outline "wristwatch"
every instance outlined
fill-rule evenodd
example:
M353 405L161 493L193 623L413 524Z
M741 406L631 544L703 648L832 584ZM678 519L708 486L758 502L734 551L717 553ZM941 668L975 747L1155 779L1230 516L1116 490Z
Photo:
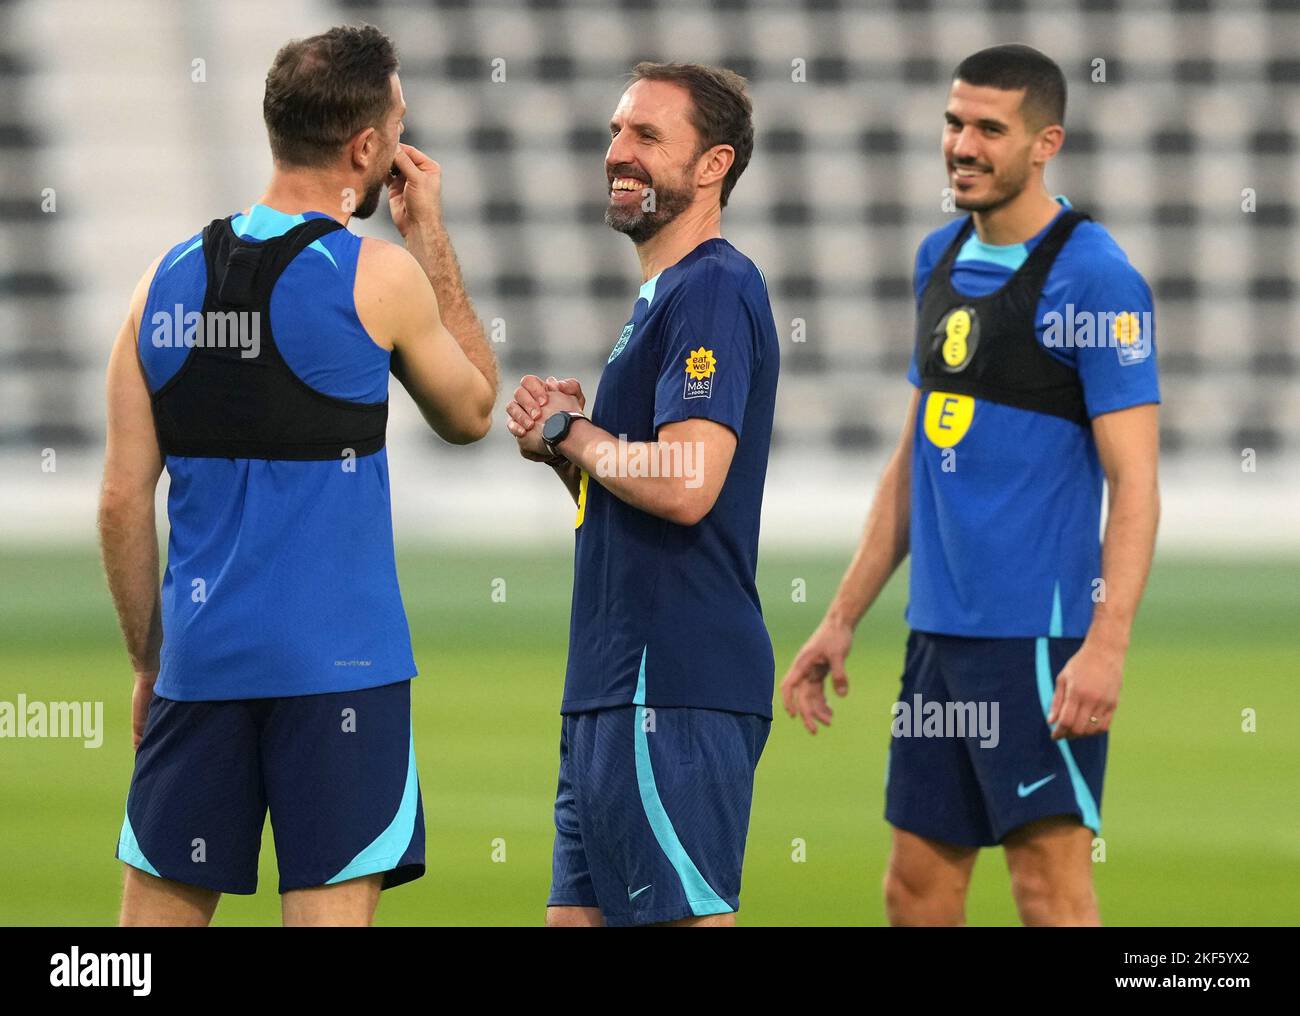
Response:
M556 446L566 438L575 419L588 419L582 413L565 411L554 413L544 422L542 433L543 442L553 457L563 455Z

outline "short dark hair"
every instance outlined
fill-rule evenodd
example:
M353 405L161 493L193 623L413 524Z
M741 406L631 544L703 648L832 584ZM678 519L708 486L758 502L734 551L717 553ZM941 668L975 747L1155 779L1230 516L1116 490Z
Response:
M734 71L695 64L661 63L644 61L637 64L631 72L632 80L668 81L684 87L692 99L691 121L700 137L696 158L715 145L726 144L733 148L736 157L721 184L720 205L725 208L730 193L752 157L754 135L751 100L746 92L746 79Z
M1023 44L1007 44L984 49L964 59L954 71L952 77L972 85L992 87L1004 90L1026 90L1020 107L1026 123L1036 130L1048 125L1063 124L1066 104L1066 82L1060 67L1042 52Z
M320 35L290 41L279 50L266 78L263 112L275 161L298 166L321 166L334 159L342 145L363 128L378 125L392 103L390 77L398 68L398 57L390 39L372 25L334 27Z

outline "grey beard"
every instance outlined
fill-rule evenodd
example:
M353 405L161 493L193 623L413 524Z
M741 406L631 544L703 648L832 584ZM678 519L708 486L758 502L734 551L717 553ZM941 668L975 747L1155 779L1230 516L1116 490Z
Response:
M633 210L607 206L603 219L608 226L626 235L637 245L645 243L683 212L690 205L690 197L683 191L663 191L655 190L656 206L654 212L645 212L638 206Z

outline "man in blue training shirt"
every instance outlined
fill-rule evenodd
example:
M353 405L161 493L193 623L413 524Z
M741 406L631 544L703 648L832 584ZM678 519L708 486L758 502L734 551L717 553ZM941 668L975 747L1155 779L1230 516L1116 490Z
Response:
M400 140L404 107L393 44L375 28L338 28L282 47L267 77L264 110L275 166L267 193L246 212L215 221L156 260L139 282L108 363L107 448L99 521L105 567L134 671L133 722L137 758L116 855L127 865L121 924L206 925L224 892L254 893L264 818L269 808L275 839L285 925L368 924L381 890L424 874L424 828L410 719L410 679L417 673L395 570L385 439L389 372L397 375L440 437L459 444L479 440L488 430L497 384L496 362L465 291L441 218L438 164ZM385 189L406 248L351 234L346 222L373 214ZM170 476L168 563L160 594L153 495L164 464Z
M721 237L721 210L752 153L753 127L744 79L729 71L693 65L641 63L611 119L606 222L635 243L644 280L630 319L613 345L590 417L578 381L525 376L506 412L524 458L550 463L577 503L574 591L562 721L553 870L546 922L552 926L734 924L755 771L770 728L774 662L755 584L761 502L773 420L780 351L765 283L759 268Z
M909 642L890 751L885 800L894 842L884 885L887 916L894 925L963 923L970 874L980 846L1004 846L1017 907L1025 924L1097 924L1100 919L1091 876L1091 842L1100 831L1100 804L1107 743L1132 625L1150 565L1157 522L1157 384L1150 289L1105 229L1049 194L1042 174L1064 140L1065 81L1056 63L1027 46L999 46L974 54L956 68L946 110L943 152L957 206L972 213L928 235L917 252L915 280L918 324L909 379L916 388L901 439L883 475L861 543L823 622L798 654L782 684L783 705L813 733L832 719L823 684L829 672L839 695L847 693L845 666L854 628L910 549ZM1099 543L1103 477L1109 486L1108 521Z

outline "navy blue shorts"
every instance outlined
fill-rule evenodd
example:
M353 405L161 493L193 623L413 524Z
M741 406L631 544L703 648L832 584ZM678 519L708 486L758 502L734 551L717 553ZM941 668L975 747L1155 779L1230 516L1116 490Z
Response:
M279 892L325 885L384 871L384 889L421 877L424 872L424 826L410 720L410 680L356 691L289 697L219 701L176 701L154 695L136 761L116 856L133 867L178 882L236 894L255 893L263 825L269 807L279 871Z
M641 925L736 911L756 767L771 727L766 717L706 709L626 706L562 716L553 872L548 906L597 907L608 926Z
M1083 642L1076 638L966 638L914 632L909 636L901 691L894 713L886 783L886 818L893 826L928 838L965 846L994 846L1019 826L1048 816L1073 815L1099 835L1101 798L1108 734L1054 742L1046 720L1058 673ZM930 703L943 703L943 721Z

